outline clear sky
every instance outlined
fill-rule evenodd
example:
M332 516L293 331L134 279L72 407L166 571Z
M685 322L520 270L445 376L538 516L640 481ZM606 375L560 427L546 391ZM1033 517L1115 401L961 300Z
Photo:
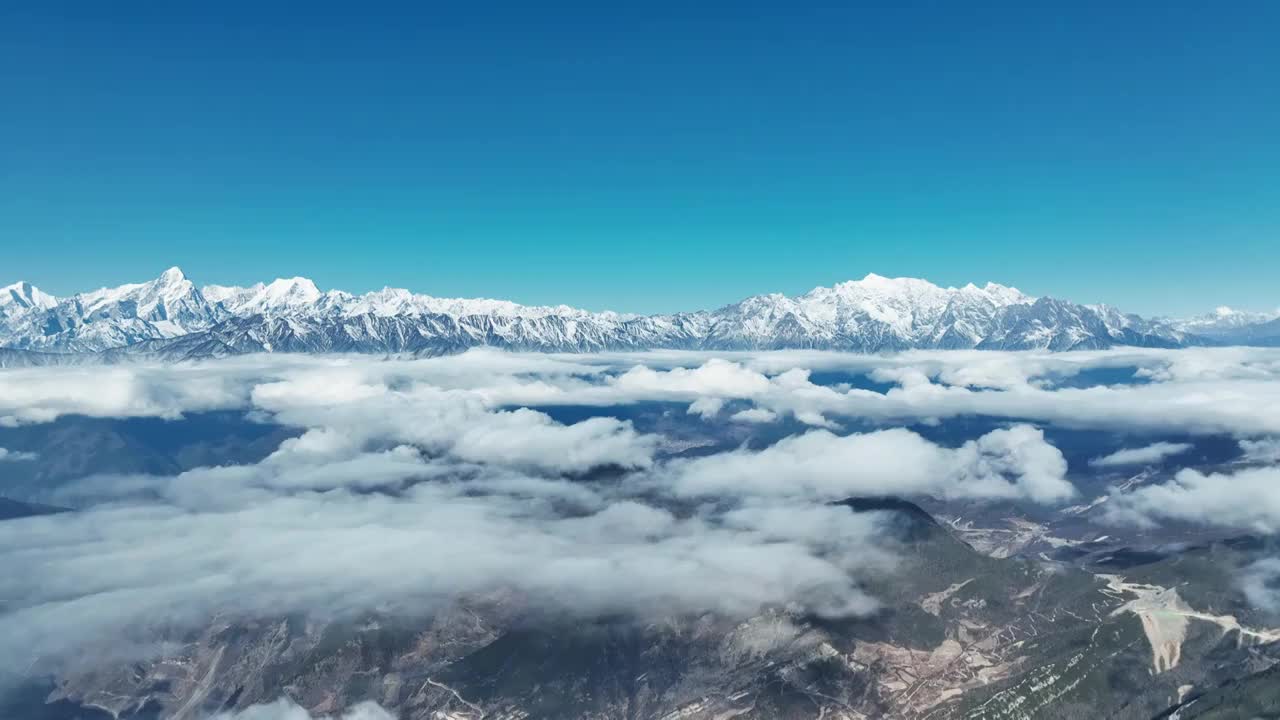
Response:
M487 296L632 312L712 307L760 291L796 292L867 274L920 276L942 284L994 281L1083 302L1106 301L1137 312L1193 312L1224 304L1260 309L1280 306L1280 2L1024 2L534 2L490 3L48 2L0 2L0 281L27 279L56 294L151 277L177 263L198 283L244 283L285 275L309 275L321 286L360 291L390 285L438 295Z

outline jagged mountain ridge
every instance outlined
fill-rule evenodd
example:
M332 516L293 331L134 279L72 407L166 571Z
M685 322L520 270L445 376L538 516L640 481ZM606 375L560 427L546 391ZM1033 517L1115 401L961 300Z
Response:
M642 316L588 311L566 306L526 306L502 300L438 298L390 288L359 295L336 290L322 291L307 278L295 277L247 287L196 286L175 266L151 281L55 298L24 282L7 287L0 299L0 348L51 353L96 353L108 358L142 356L170 360L260 352L345 352L443 354L481 345L519 350L577 352L607 350L672 349L742 350L803 348L877 352L916 349L1090 349L1116 346L1175 347L1213 343L1171 321L1146 319L1103 305L1082 305L1046 297L1036 298L996 283L943 288L923 280L872 275L792 297L780 294L756 295L716 310Z

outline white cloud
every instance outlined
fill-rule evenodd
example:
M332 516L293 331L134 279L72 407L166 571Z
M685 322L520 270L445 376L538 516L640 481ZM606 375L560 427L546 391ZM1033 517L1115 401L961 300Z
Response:
M766 495L835 499L856 495L906 495L933 494L948 497L1028 498L1037 502L1053 502L1071 497L1075 490L1065 479L1066 463L1059 451L1044 440L1042 431L1022 424L990 433L953 449L936 445L910 430L896 429L842 436L821 429L785 439L759 452L743 449L671 464L674 491L687 496Z
M1263 558L1244 568L1240 580L1240 586L1248 601L1253 607L1270 612L1280 612L1280 558Z
M629 422L605 417L594 417L569 425L557 423L543 413L523 408L509 412L490 413L458 435L450 451L455 457L476 462L497 462L510 465L566 472L579 472L606 465L614 465L625 468L642 468L651 465L658 437L637 433Z
M1184 453L1194 447L1189 443L1158 442L1143 447L1122 449L1102 457L1095 458L1090 461L1090 465L1097 467L1112 467L1158 463L1170 457Z
M696 397L742 398L764 393L769 389L768 380L760 373L747 369L740 364L712 357L696 368L677 367L664 372L654 370L644 365L636 365L611 383L613 387L625 394L635 397L677 399Z
M765 606L796 605L822 615L847 616L874 611L877 602L858 588L862 568L883 571L888 555L876 549L882 535L876 516L828 511L823 537L778 534L781 518L730 514L732 507L679 515L654 503L648 488L599 487L448 460L431 460L409 447L344 455L347 449L322 432L296 439L257 465L202 468L173 477L99 478L78 486L79 498L92 501L81 511L0 523L0 568L10 580L0 588L0 657L29 658L33 652L71 663L93 657L85 651L159 622L176 627L197 626L214 614L259 616L292 613L425 612L463 597L515 591L533 606L574 613L652 616L710 612L745 618ZM795 525L808 527L813 509L795 505ZM386 484L400 489L391 494L366 490Z
M730 420L735 422L756 423L769 423L777 420L777 415L775 412L761 408L751 408L737 412L730 416Z
M207 365L12 369L2 371L4 382L0 382L0 426L50 422L65 414L81 414L96 417L146 416L176 418L184 412L242 407L247 399L245 381L231 366L212 363Z
M917 351L884 357L817 352L723 353L666 352L559 356L513 354L480 349L450 357L391 361L366 357L262 356L166 366L122 366L107 368L45 368L5 371L12 382L0 383L0 423L46 422L62 414L175 417L186 411L260 408L298 418L308 410L326 412L349 403L394 405L380 400L389 394L425 403L446 395L482 410L541 405L606 406L648 401L692 403L695 412L711 412L717 401L750 400L758 408L820 426L835 426L843 416L883 422L936 420L971 415L1089 427L1267 436L1280 434L1280 349L1217 348L1174 350L1131 349L1072 353L957 351ZM897 386L887 393L812 384L810 370L862 373ZM1063 387L1059 382L1096 370L1132 368L1141 383Z
M1245 439L1239 440L1244 462L1265 463L1280 463L1280 438L1261 438L1257 439Z
M1280 531L1280 467L1245 468L1233 473L1205 473L1192 469L1182 469L1169 481L1161 484L1142 486L1130 491L1114 495L1107 504L1107 518L1113 522L1135 523L1150 526L1161 520L1173 520L1253 529L1268 533Z
M237 409L299 430L256 464L198 468L172 476L93 477L60 492L79 512L0 523L0 608L0 655L28 658L32 649L75 659L94 638L107 643L140 622L200 624L212 613L351 612L431 607L462 595L510 590L552 609L583 613L757 612L762 606L794 604L827 615L855 615L875 609L860 580L893 564L876 519L825 504L850 495L923 495L1058 502L1073 495L1064 458L1030 422L1069 426L1238 434L1245 455L1264 459L1280 430L1280 351L1125 351L1090 353L912 353L881 357L808 352L746 354L646 353L591 356L533 356L484 351L420 360L272 356L181 365L32 369L0 374L0 423L46 423L62 415L178 417L187 412ZM1112 517L1143 523L1180 520L1280 529L1280 477L1264 466L1229 474L1180 473L1173 481L1113 496ZM728 423L765 423L792 418L812 428L766 447L750 446L697 458L663 459L661 437L607 415L567 424L529 406L608 406L661 402ZM950 447L898 427L843 436L842 426L940 421L975 415L1013 424ZM1061 381L1095 370L1134 367L1146 384L1067 387ZM862 374L894 385L888 392L815 384L814 371ZM620 469L603 482L578 476L600 468ZM1129 450L1130 456L1174 451L1168 444ZM740 438L753 431L738 424L727 435Z
M403 377L388 383L368 377L374 372L386 372L386 367L361 365L357 368L312 369L269 384L256 385L251 392L254 406L273 414L279 422L302 427L323 427L339 433L356 445L393 442L417 445L431 452L450 454L463 460L557 472L583 472L594 467L610 465L626 468L649 467L659 438L637 433L628 422L606 417L592 418L568 426L554 421L544 413L524 408L503 411L491 407L479 393L441 387Z
M273 703L254 705L237 712L222 713L212 716L211 720L396 720L394 715L377 704L370 701L358 703L339 716L314 716L288 698L281 698Z
M487 392L490 402L607 405L659 399L694 402L698 393L723 399L751 400L755 406L817 426L835 426L843 416L885 423L933 421L965 416L980 416L1077 427L1252 436L1280 434L1280 350L1257 347L1169 350L1129 349L1066 353L967 351L917 351L879 357L825 352L715 353L666 352L576 356L578 361L606 368L633 368L625 373L643 381L626 386L603 375L592 382L538 381L511 382ZM887 393L811 383L810 371L846 371L897 385ZM1132 369L1135 382L1071 387L1061 383L1094 370ZM699 390L713 385L692 383L689 378L715 361L715 372L733 376L734 381L714 383L714 392Z
M691 403L687 411L690 414L695 414L700 416L704 419L709 420L718 415L725 405L725 400L720 397L701 397Z
M37 456L33 453L20 451L15 451L0 447L0 462L5 462L28 461L35 460Z

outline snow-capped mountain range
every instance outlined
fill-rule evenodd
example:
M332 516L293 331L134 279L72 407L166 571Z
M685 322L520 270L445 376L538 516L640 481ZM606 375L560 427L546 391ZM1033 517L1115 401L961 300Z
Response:
M1167 323L1181 331L1225 344L1280 346L1280 309L1269 312L1253 312L1237 310L1223 306L1216 308L1214 312L1183 319L1166 320Z
M1222 309L1209 316L1184 320L1146 319L1102 305L1081 305L1046 297L1036 298L997 283L944 288L920 279L871 276L791 297L779 294L757 295L716 310L643 316L587 311L565 306L526 306L501 300L440 298L389 288L360 295L335 290L321 291L310 279L296 277L248 287L196 286L175 266L151 281L56 298L23 281L0 289L0 345L12 362L17 352L55 362L69 355L94 354L105 359L135 357L177 360L257 352L347 352L442 354L483 345L519 350L568 352L670 348L725 350L811 348L874 352L927 348L1030 349L1067 350L1118 346L1172 347L1243 342L1274 344L1280 341L1276 315L1248 315Z

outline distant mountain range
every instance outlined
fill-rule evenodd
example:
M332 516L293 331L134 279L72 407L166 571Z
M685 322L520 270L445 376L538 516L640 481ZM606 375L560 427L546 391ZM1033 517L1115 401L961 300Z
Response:
M248 287L196 286L175 266L154 280L57 298L23 281L0 289L0 366L126 359L184 360L261 352L326 352L446 354L481 345L527 351L570 352L654 349L743 350L804 348L872 352L929 349L1075 350L1128 346L1165 348L1220 344L1280 345L1280 314L1242 313L1225 308L1191 319L1144 318L1104 305L1083 305L1046 297L1037 298L995 283L944 288L920 279L869 276L791 297L779 294L757 295L718 309L659 315L633 315L587 311L565 306L525 306L501 300L440 298L389 288L360 295L334 290L322 291L310 280L298 277Z

